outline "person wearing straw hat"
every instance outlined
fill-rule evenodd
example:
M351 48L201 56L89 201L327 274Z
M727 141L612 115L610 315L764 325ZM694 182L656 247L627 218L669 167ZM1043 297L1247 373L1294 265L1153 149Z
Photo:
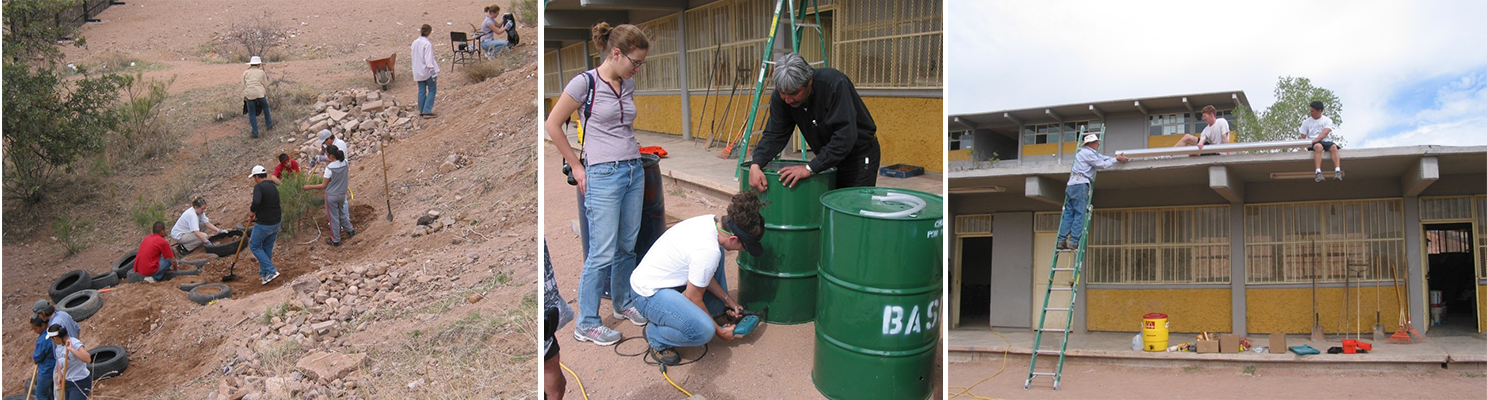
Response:
M1129 161L1123 154L1112 157L1099 154L1100 140L1097 134L1088 134L1082 140L1083 145L1076 154L1071 176L1066 187L1066 199L1056 243L1057 250L1075 250L1078 246L1083 228L1082 223L1089 201L1089 185L1094 177L1096 170L1108 169L1116 163Z
M718 324L713 318L725 314L738 319L744 308L728 294L724 264L726 251L747 250L753 257L761 257L763 251L760 241L764 232L764 218L758 213L762 204L756 192L744 192L733 195L725 215L705 215L689 218L670 228L655 242L633 274L630 281L640 313L650 322L644 334L656 363L675 366L680 360L674 348L700 346L717 337L729 342L734 339L734 324Z
M250 177L255 181L248 219L255 222L249 240L248 247L260 265L261 284L266 285L280 274L271 260L273 250L279 231L281 219L281 210L279 194L275 181L269 178L269 174L265 167L258 165L251 170Z
M38 316L33 315L30 320L33 332L38 335L35 341L35 346L32 355L33 362L37 365L31 384L33 386L27 389L31 399L46 400L54 399L54 374L56 366L55 345L47 336L48 325L46 320Z
M54 354L56 361L54 382L58 390L57 400L85 400L91 396L92 386L91 374L87 365L92 362L92 358L82 341L68 335L67 330L60 325L51 325L46 336L55 345Z
M274 125L271 116L268 103L266 99L266 87L267 81L266 74L262 67L262 59L258 56L252 56L248 64L249 68L243 73L245 112L248 116L252 130L252 138L259 138L259 133L256 115L262 113L268 130L272 130Z

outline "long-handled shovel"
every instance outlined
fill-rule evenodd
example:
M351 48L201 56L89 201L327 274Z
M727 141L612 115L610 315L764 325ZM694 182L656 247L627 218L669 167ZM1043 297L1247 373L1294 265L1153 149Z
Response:
M1384 332L1384 328L1381 324L1381 301L1380 288L1381 280L1378 276L1377 268L1375 268L1375 286L1374 290L1376 295L1376 323L1373 328L1373 334L1372 339L1376 342L1384 341L1386 336Z
M1311 340L1317 342L1321 342L1325 341L1325 336L1322 328L1319 323L1319 315L1317 309L1318 302L1317 295L1317 257L1315 240L1311 244L1312 268L1312 286L1313 302L1312 306L1314 318L1314 322L1311 329Z
M383 141L381 137L379 137L379 153L381 157L383 167L383 171L385 195L388 211L386 218L389 222L393 220L393 214L391 209L390 198L391 193L387 175L387 168L385 158L385 149L383 145Z
M228 274L222 277L221 282L231 282L237 280L235 273L235 266L240 256L244 243L249 240L249 233L248 228L244 227L244 233L240 239L237 250L234 254L234 258L230 266L230 269Z

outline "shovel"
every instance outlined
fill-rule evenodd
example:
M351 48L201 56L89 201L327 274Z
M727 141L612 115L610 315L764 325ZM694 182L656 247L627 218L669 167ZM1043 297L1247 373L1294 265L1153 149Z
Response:
M235 273L235 266L241 253L244 243L249 240L249 232L246 227L244 230L244 234L240 240L237 250L234 254L233 262L231 263L229 273L221 278L221 282L231 282L237 280Z
M386 161L385 160L385 147L384 149L382 138L379 136L379 154L382 160L384 181L385 196L387 203L388 212L386 218L389 222L393 220L393 215L390 202L390 186L388 182Z
M1376 323L1373 328L1373 341L1378 342L1385 340L1386 336L1384 332L1384 328L1381 324L1381 303L1379 289L1380 279L1379 281L1376 277L1375 282L1376 306Z
M1319 323L1319 315L1317 311L1317 270L1316 272L1317 257L1315 241L1311 244L1312 250L1311 254L1313 263L1312 268L1313 313L1314 317L1314 322L1311 329L1311 340L1315 342L1321 342L1325 341L1325 336L1322 328Z

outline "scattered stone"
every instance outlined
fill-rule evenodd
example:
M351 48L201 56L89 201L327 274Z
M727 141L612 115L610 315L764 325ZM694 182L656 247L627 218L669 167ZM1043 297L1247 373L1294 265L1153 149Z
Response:
M343 378L360 367L365 360L365 354L353 354L331 353L317 351L299 360L294 366L300 370L309 378L326 383Z

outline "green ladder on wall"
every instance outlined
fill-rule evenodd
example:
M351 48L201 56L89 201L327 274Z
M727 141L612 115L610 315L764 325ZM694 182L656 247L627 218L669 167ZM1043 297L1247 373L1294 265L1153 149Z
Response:
M741 139L736 144L735 153L739 155L738 166L735 170L735 180L740 179L742 166L747 160L748 148L764 88L765 76L769 65L773 65L774 43L778 31L779 23L783 13L789 13L788 20L791 25L792 52L798 53L805 28L814 28L817 34L818 43L823 60L812 65L828 66L824 34L820 22L819 4L817 0L802 0L797 11L794 0L777 0L763 55L756 78L750 108ZM804 23L798 18L807 14L808 5L815 18L815 23ZM801 146L802 160L807 160L803 135L797 135Z
M1087 196L1089 200L1082 218L1080 232L1080 240L1073 252L1072 266L1059 268L1060 253L1070 252L1070 250L1057 250L1056 242L1048 277L1048 283L1030 357L1028 374L1025 383L1025 389L1030 389L1033 380L1038 377L1051 377L1053 381L1053 389L1058 390L1062 375L1070 332L1072 327L1073 311L1077 301L1078 289L1083 270L1084 257L1093 207L1093 191L1095 180L1092 176L1088 186ZM1039 355L1057 355L1057 363L1053 372L1041 372L1036 369ZM1043 332L1056 332L1062 334L1058 350L1041 348ZM1065 323L1062 328L1045 328L1050 311L1064 313ZM1058 307L1049 307L1053 292L1069 292L1069 302ZM1061 273L1070 273L1068 286L1056 286L1056 277ZM1069 207L1067 195L1063 207ZM1079 137L1084 136L1082 131Z

